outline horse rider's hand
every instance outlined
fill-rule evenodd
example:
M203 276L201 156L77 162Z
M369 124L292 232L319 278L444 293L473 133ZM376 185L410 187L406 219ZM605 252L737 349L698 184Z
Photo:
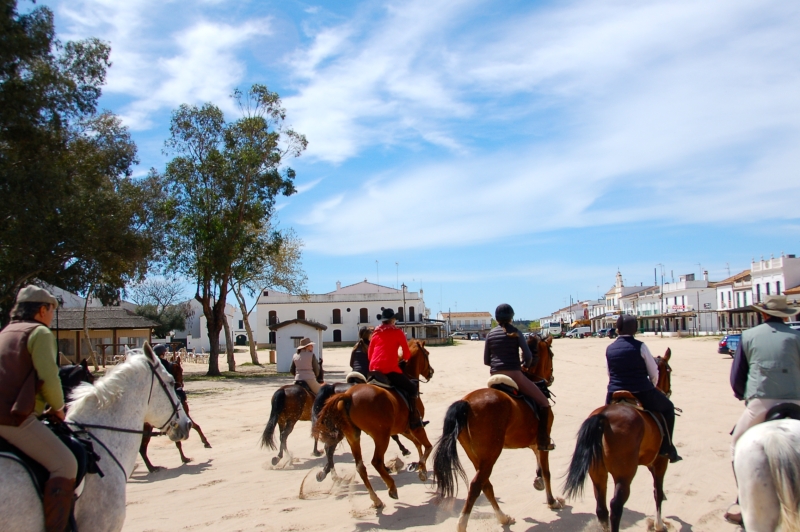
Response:
M51 407L47 409L44 413L44 415L49 417L53 417L61 421L65 421L65 415L63 407L60 409L56 410Z

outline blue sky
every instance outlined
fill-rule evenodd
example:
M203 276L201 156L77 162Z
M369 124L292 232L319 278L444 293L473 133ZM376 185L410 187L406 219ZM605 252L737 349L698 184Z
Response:
M513 305L519 318L533 319L559 308L568 297L591 298L608 290L619 267L627 284L650 283L657 263L676 276L707 269L715 281L749 267L751 258L800 252L800 31L800 4L793 2L602 1L536 2L443 1L365 2L98 0L49 0L62 40L96 36L111 43L113 61L101 105L123 117L139 147L139 175L165 164L162 150L172 110L182 103L212 102L236 119L231 90L262 82L281 95L293 128L309 137L309 150L290 164L297 172L298 194L280 200L280 226L294 228L305 244L303 261L312 293L363 280L424 289L430 310L490 310L503 301Z

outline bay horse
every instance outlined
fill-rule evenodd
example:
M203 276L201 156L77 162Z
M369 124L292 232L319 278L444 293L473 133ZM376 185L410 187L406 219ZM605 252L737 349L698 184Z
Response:
M175 388L184 410L186 414L192 422L192 427L197 431L202 442L205 448L210 448L212 447L200 428L189 415L189 407L187 397L184 391L184 373L180 356L176 354L173 358L171 369L171 374L175 381ZM143 430L142 441L140 445L139 452L149 472L155 472L164 468L160 466L154 466L150 461L147 455L147 449L151 438L162 434L153 431L153 426L149 424L145 424ZM182 447L181 441L174 442L179 451L182 463L189 463L192 459L185 456Z
M565 494L571 498L581 494L587 472L592 480L597 503L596 514L604 531L618 532L624 505L630 494L630 485L640 465L647 466L653 476L656 508L655 532L667 531L661 516L661 503L666 499L663 489L663 481L669 462L668 456L659 455L662 439L662 430L650 414L625 404L610 404L594 410L581 426L565 484ZM668 347L664 356L655 358L658 368L658 382L656 387L669 397L671 393L671 369L668 363L672 353ZM613 478L615 486L610 515L606 504L607 484L609 472Z
M418 477L424 482L427 478L426 461L433 448L423 426L413 429L409 429L409 409L406 402L397 391L370 384L357 384L345 392L333 395L325 404L312 428L312 435L325 443L327 456L326 474L332 467L332 458L335 447L343 438L347 439L359 474L368 490L375 509L385 505L376 494L370 482L362 456L360 441L361 433L365 432L374 440L375 448L371 463L386 484L391 498L398 499L397 487L384 464L384 457L391 435L402 434L414 444L419 454L417 467ZM430 364L428 351L423 340L413 339L408 342L411 355L404 368L404 373L412 379L418 379L423 375L427 382L432 378L434 371ZM421 419L424 415L424 406L419 395L416 406Z
M456 443L460 443L477 472L469 484L469 492L458 521L458 532L465 532L472 508L482 491L494 509L495 515L501 525L512 525L516 520L501 511L494 494L493 487L489 479L494 465L503 449L531 448L538 460L534 489L545 490L548 506L553 509L561 508L563 502L552 496L549 465L549 451L538 451L537 438L539 420L531 407L524 401L513 398L504 392L493 388L484 388L471 392L448 408L444 422L443 433L438 443L434 457L434 472L437 483L437 494L442 498L452 497L457 490L457 475L466 482L466 475L459 460ZM545 339L533 334L526 340L532 353L537 353L540 359L534 368L523 370L533 381L554 382L553 366L552 335Z

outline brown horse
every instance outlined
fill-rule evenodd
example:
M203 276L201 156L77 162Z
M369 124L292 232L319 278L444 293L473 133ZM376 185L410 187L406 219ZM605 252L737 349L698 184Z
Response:
M460 443L477 471L470 484L467 499L460 515L458 526L459 532L466 531L470 514L474 504L482 491L494 509L496 518L503 525L511 525L515 520L501 511L495 498L492 485L489 479L494 465L504 448L512 449L529 448L534 451L537 461L536 479L533 486L538 490L545 489L548 505L554 509L562 508L562 502L554 498L551 490L548 451L538 451L537 438L539 420L531 407L522 400L513 398L503 391L491 388L484 388L469 393L463 399L452 404L446 413L442 435L434 456L434 471L439 496L445 498L453 496L457 489L456 474L466 482L466 476L458 457L456 442ZM554 381L551 349L552 337L545 339L532 335L527 341L532 352L539 355L537 366L524 372L533 380L549 383ZM553 417L549 419L551 427Z
M367 488L374 506L381 509L384 505L372 487L362 457L360 437L362 431L371 436L375 443L375 450L371 462L386 484L391 498L398 499L396 484L384 464L384 457L391 435L401 434L410 440L416 447L419 454L417 469L421 481L427 480L426 461L432 447L424 428L409 429L409 409L406 402L396 391L369 384L357 384L345 392L333 395L325 404L312 428L313 436L322 440L326 445L331 465L333 449L343 437L347 439L359 474ZM409 343L411 355L403 372L412 379L419 379L422 375L429 381L434 372L429 361L429 354L423 341L412 339ZM418 396L417 408L421 418L424 414L424 405Z
M179 355L175 355L171 368L171 373L175 381L176 392L181 401L184 410L187 416L189 416L189 407L185 392L183 392L184 384L183 370L180 357ZM145 423L139 452L149 472L154 472L163 468L159 466L153 466L147 455L147 450L151 437L161 435L161 433L154 432L151 425ZM205 448L211 448L210 444L199 426L192 419L192 427L197 431L202 442ZM183 463L187 463L191 462L191 458L185 456L183 452L181 442L176 440L175 444L179 451Z
M666 499L663 490L663 481L669 462L668 456L658 455L662 440L661 431L652 416L645 412L624 404L612 404L594 410L579 430L575 449L570 465L564 490L569 498L582 494L584 481L588 472L592 480L597 503L596 514L604 530L618 532L624 504L630 495L630 485L640 464L647 466L654 478L656 509L655 531L659 532L667 530L663 524L661 516L661 502ZM669 396L671 392L671 369L668 363L672 352L668 348L664 356L656 358L659 375L657 388ZM609 472L614 480L615 488L611 504L610 520L606 504L607 484Z

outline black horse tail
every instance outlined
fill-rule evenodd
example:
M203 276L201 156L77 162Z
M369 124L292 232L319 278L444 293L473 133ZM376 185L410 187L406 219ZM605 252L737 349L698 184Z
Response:
M344 430L350 428L356 431L360 430L352 424L349 416L349 412L352 404L352 398L348 395L344 393L336 393L325 404L319 414L316 421L312 426L312 436L327 445L336 445L341 441L344 436Z
M590 417L584 421L578 432L575 450L569 468L564 488L564 492L569 499L582 495L586 476L591 466L596 463L603 463L603 434L609 419L602 413Z
M335 386L334 384L326 384L320 387L312 406L312 426L315 424L327 400L336 393Z
M274 434L278 419L285 407L286 399L286 395L284 389L280 387L274 394L271 401L271 413L267 424L263 432L261 440L261 448L266 447L272 450L277 450L274 441Z
M458 438L462 430L466 429L470 410L468 401L460 400L453 403L447 410L443 426L443 432L442 436L437 444L434 456L433 469L437 484L437 493L444 498L453 497L457 492L457 480L456 475L460 476L466 484L466 475L458 457L457 446Z

